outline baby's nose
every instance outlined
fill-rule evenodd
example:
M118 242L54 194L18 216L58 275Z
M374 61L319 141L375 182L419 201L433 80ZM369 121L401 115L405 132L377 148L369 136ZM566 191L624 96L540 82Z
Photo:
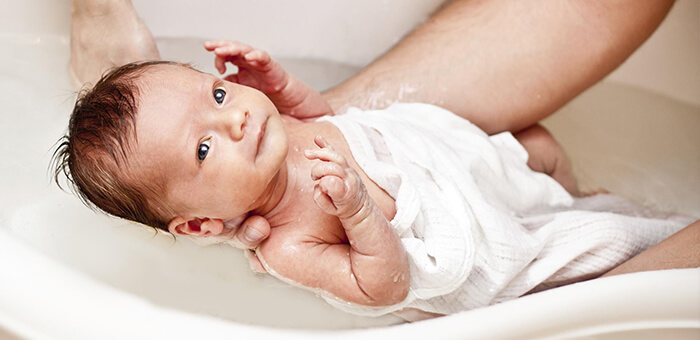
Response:
M233 140L237 141L243 138L243 130L246 126L249 113L247 109L243 107L234 109L226 115L226 126Z

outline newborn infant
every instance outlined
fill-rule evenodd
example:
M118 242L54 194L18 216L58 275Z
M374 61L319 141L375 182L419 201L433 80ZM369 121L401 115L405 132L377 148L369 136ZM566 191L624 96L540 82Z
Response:
M266 53L235 41L206 42L205 47L216 54L216 66L223 75L228 61L240 69L223 80L176 62L149 62L124 65L105 75L93 88L81 94L72 115L68 133L57 154L58 170L67 173L83 200L108 213L181 235L227 242L242 222L269 224L271 236L256 249L251 261L284 281L320 292L331 304L356 314L377 315L413 308L427 312L446 314L507 300L535 291L599 275L685 226L688 221L655 214L609 194L577 199L578 190L564 153L540 126L518 135L519 143L509 132L490 137L465 120L435 106L424 104L396 104L384 110L362 112L356 108L336 117L318 93L286 72Z

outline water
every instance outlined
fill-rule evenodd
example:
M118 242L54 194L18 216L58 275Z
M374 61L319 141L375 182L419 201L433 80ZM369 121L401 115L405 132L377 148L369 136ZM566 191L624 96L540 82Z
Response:
M626 197L639 203L666 211L683 213L700 218L700 132L700 107L637 88L610 82L603 82L590 89L543 122L567 152L572 160L574 171L584 191L601 188Z

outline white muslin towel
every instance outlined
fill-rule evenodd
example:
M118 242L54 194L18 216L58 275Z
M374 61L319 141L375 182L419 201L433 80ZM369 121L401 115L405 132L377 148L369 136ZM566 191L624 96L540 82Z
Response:
M691 223L693 219L657 214L614 195L600 195L579 199L574 198L550 176L530 170L527 165L528 153L509 132L489 136L474 125L444 109L429 104L395 104L385 110L363 111L352 107L345 115L320 118L338 127L349 144L353 157L371 179L395 199L397 212L391 223L408 253L411 279L409 296L400 304L384 307L371 307L351 304L332 297L325 297L330 304L349 312L361 315L381 315L409 307L435 313L449 314L516 298L528 292L588 278L608 270Z

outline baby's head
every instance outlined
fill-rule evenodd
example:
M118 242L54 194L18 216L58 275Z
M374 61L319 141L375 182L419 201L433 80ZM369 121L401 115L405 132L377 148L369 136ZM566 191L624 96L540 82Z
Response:
M84 202L113 215L179 234L208 235L221 233L224 222L242 216L260 207L268 197L287 153L287 138L280 116L272 102L262 93L252 88L224 81L183 64L159 61L128 64L110 71L90 89L80 94L70 119L68 132L56 153L56 175L64 173Z

